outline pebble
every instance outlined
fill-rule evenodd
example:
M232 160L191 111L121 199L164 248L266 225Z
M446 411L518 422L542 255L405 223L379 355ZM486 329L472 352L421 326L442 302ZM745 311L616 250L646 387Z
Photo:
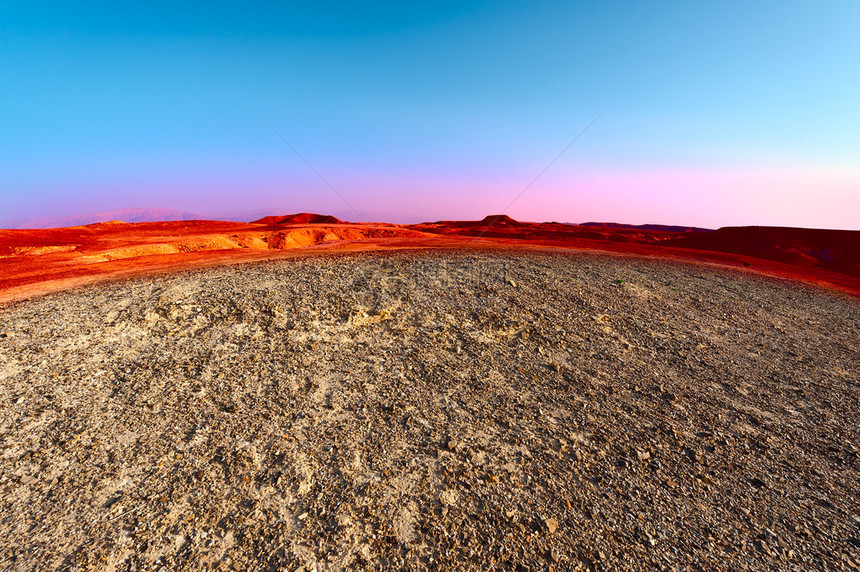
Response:
M757 488L761 488L766 487L766 483L762 480L756 477L754 477L749 479L749 483L753 486Z
M546 526L549 533L553 534L559 529L559 524L557 520L553 518L548 518L544 520L545 527Z
M441 504L445 506L452 506L456 504L459 497L456 491L452 489L447 489L441 493L439 499Z
M761 539L757 539L754 543L755 546L758 550L771 557L774 557L773 553L767 543L767 542Z

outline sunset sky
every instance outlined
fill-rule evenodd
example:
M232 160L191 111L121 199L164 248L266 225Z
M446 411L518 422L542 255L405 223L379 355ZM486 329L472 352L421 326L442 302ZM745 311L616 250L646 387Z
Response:
M502 211L592 120L603 114L506 212L514 218L533 221L656 223L712 227L750 224L860 229L860 3L856 0L719 2L653 1L334 2L155 2L35 2L0 4L0 223L41 216L60 216L130 207L158 207L237 219L260 213L314 211L352 220L417 221L478 218ZM257 114L270 123L338 192L332 191Z

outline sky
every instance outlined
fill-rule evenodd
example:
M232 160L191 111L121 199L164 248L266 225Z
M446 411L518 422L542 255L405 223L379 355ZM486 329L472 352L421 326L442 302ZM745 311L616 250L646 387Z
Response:
M654 0L359 2L33 2L0 3L0 222L135 207L166 208L237 220L263 213L319 212L354 221L414 222L445 219L476 219L503 212L519 220L572 222L605 221L702 226L771 225L860 230L860 5L856 0L699 2Z

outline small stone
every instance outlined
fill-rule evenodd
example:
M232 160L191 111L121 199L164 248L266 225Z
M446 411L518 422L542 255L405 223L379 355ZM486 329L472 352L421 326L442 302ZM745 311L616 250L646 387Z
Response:
M34 477L29 475L25 475L20 478L20 482L25 485L27 485L37 481L38 480Z
M637 449L636 452L637 459L640 461L645 461L650 459L651 455L649 451L642 451Z
M457 492L451 489L447 489L441 493L439 499L441 504L445 506L452 506L458 502L458 496Z
M557 520L553 518L548 518L544 520L545 527L546 526L549 533L553 534L559 529L559 524Z
M766 483L762 480L756 477L752 477L754 478L749 479L749 483L753 486L757 488L761 488L766 486Z
M765 554L772 557L772 552L766 541L761 539L757 539L754 543L756 549Z
M307 512L305 512L298 516L298 520L301 521L305 520L309 515Z

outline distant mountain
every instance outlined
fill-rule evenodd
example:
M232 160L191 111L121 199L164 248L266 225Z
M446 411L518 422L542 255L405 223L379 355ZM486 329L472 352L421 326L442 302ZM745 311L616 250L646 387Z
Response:
M18 221L13 228L24 229L59 228L85 225L102 222L119 221L130 223L191 220L208 219L206 217L192 213L178 211L169 209L138 207L82 214L63 217L41 217Z
M437 221L430 223L419 223L427 225L455 225L461 227L474 227L481 226L502 227L518 227L524 224L504 214L497 215L488 215L479 221L467 221L445 220Z
M480 221L480 224L484 225L503 226L521 226L521 223L517 221L509 216L502 214L497 215L489 215Z
M620 223L588 222L583 223L579 223L578 226L595 227L622 229L636 229L653 231L672 232L691 232L704 233L713 232L713 229L709 229L697 227L678 226L653 224L635 225ZM568 224L578 224L576 223L565 223Z
M331 215L323 215L312 213L299 213L297 214L274 216L268 216L252 221L252 223L265 224L302 224L315 223L338 224L345 222Z

